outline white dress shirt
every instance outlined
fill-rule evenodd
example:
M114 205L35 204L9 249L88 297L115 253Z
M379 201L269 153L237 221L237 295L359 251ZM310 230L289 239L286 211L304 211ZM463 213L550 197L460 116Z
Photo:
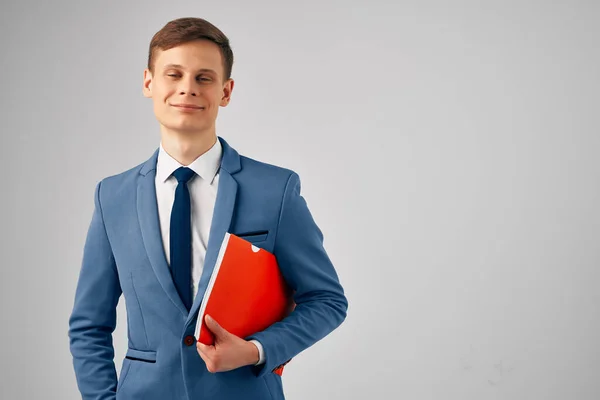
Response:
M196 297L205 259L211 223L217 194L219 177L219 170L222 154L222 147L218 138L215 144L206 152L197 158L187 166L197 174L188 183L190 195L191 215L192 256L191 275L193 297ZM170 220L176 188L178 183L172 173L182 165L165 151L161 141L157 161L155 182L159 219L163 246L167 261L170 265ZM257 346L259 353L259 360L256 365L264 363L264 351L260 342L256 340L250 340Z

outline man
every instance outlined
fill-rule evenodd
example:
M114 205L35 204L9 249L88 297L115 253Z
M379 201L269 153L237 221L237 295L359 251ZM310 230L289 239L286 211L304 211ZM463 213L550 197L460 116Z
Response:
M295 172L239 155L224 139L216 135L215 124L219 108L229 103L234 85L231 75L233 56L227 37L212 24L200 18L181 18L168 23L152 37L147 66L144 72L143 94L153 101L155 115L160 125L161 145L148 160L125 172L102 179L96 186L94 198L95 207L87 236L73 310L69 322L70 345L78 387L84 399L188 399L243 399L247 400L284 399L281 377L282 367L293 357L327 335L344 321L348 304L334 268L323 247L323 235L314 221L300 192L300 178ZM207 315L206 324L216 337L214 346L204 346L193 336L200 304L226 232L231 232L275 254L284 278L293 290L296 307L286 318L247 338L240 338L228 332ZM116 307L121 293L125 298L128 322L128 349L118 381L113 360L112 334L116 324Z

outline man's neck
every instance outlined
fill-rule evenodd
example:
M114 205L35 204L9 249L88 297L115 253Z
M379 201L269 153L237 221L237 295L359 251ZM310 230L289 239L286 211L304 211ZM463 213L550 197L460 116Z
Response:
M185 134L177 132L170 131L161 127L161 142L164 149L168 154L184 166L191 164L194 160L212 148L218 139L214 130L205 132L192 134L190 133Z

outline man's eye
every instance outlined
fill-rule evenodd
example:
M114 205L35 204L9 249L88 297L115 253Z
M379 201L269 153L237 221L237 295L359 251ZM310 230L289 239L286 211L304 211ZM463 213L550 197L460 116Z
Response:
M200 77L199 80L204 81L210 81L210 78L202 77Z
M175 77L179 76L178 75L174 74L168 74L168 76Z

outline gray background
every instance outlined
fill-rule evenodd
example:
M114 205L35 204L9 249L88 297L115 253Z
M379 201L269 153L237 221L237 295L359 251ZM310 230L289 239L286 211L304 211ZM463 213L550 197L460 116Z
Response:
M159 132L150 101L142 96L142 75L150 39L169 19L199 15L214 23L230 37L236 59L232 73L236 81L231 106L221 109L217 132L244 155L297 170L302 179L304 197L325 235L325 243L349 299L348 317L339 329L296 357L282 376L288 399L600 399L599 226L599 67L600 7L593 1L391 2L306 1L302 2L59 2L2 1L0 12L1 62L2 174L2 306L0 399L78 399L69 350L67 328L97 181L145 161L159 145ZM127 342L125 307L120 302L115 342L117 360L123 358Z

